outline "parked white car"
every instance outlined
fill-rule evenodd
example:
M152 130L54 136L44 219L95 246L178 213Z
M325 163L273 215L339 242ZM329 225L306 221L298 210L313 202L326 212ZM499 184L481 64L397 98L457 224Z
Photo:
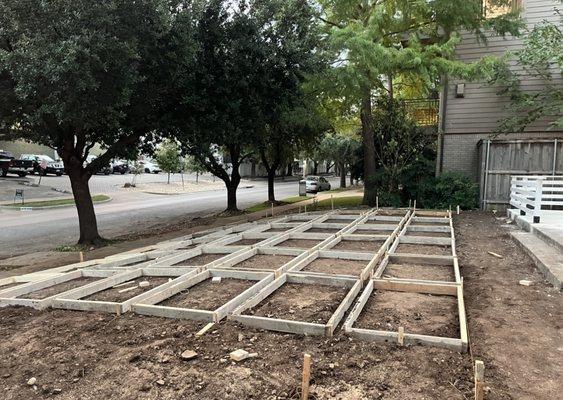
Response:
M139 163L142 167L144 172L147 173L153 173L157 174L162 171L159 166L155 163L150 161L139 161Z
M307 192L314 193L331 189L331 184L326 178L317 176L307 176L306 178L300 181L301 183L305 182Z

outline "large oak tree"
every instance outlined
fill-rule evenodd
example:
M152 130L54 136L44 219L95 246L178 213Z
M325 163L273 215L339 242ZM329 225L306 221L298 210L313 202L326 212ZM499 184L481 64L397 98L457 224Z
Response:
M101 1L79 0L15 0L0 4L0 128L5 138L20 138L53 147L61 157L70 179L79 219L80 233L79 244L94 244L101 241L88 183L91 176L115 157L129 154L138 148L142 136L148 144L165 114L168 88L175 76L173 67L179 50L187 51L189 43L174 40L173 19L179 8L165 0L105 0ZM97 145L103 149L103 154L89 164L85 163L92 148Z

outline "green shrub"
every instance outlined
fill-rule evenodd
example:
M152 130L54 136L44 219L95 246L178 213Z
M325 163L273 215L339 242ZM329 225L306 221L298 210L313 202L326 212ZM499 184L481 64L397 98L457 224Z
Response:
M418 196L416 196L419 207L430 208L445 209L449 207L455 207L458 205L463 209L472 209L478 206L479 187L465 175L453 172L446 172L436 178L432 177L420 182L416 190Z

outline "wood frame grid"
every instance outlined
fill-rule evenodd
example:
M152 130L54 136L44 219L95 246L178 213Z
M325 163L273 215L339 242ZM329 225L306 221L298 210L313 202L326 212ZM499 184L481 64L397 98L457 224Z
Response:
M0 292L0 307L11 306L25 306L34 308L39 310L44 309L52 305L55 299L69 291L67 291L40 299L20 298L20 296L24 296L45 289L80 278L107 278L118 273L114 270L90 270L84 269L65 273L53 277L49 277L45 279L31 282L13 287Z
M173 285L198 273L197 269L193 268L180 268L143 268L128 270L105 279L72 290L60 295L56 296L52 303L52 308L66 309L84 311L92 311L112 313L119 315L130 310L131 305L144 299ZM107 301L85 300L83 298L112 288L123 283L143 277L176 277L171 280L121 302L113 301Z
M338 325L360 291L362 287L362 281L355 279L346 277L285 273L262 289L262 290L228 315L228 319L256 328L297 334L333 336L335 330ZM278 318L271 318L246 315L242 315L243 312L258 305L286 283L293 283L319 285L337 286L344 287L349 289L346 295L328 321L324 324Z
M440 214L436 212L429 214L425 211L420 217L420 211L414 210L399 233L362 293L344 325L344 331L348 334L366 340L390 343L409 343L449 348L461 352L467 352L469 342L463 294L463 280L460 275L458 260L455 247L455 236L452 217L450 212ZM440 295L455 296L457 303L457 310L460 334L460 338L451 338L400 332L355 328L354 325L368 301L374 289L418 293L427 293ZM391 262L421 263L450 266L454 269L455 282L435 281L416 279L386 278L382 276L390 260ZM400 243L410 243L422 245L430 245L434 244L451 246L452 256L425 255L400 253L395 252ZM450 238L408 236L408 232L417 231L410 224L414 221L439 223L439 226L425 226L423 232L450 232Z
M178 318L210 322L218 322L224 318L233 310L238 307L245 301L253 296L257 293L264 287L274 280L274 274L270 273L247 271L207 269L195 275L167 287L165 289L146 297L132 306L132 311L138 314L171 318ZM234 279L258 281L255 284L224 304L212 311L198 309L158 305L158 303L170 298L186 289L188 289L213 277L217 277Z
M214 322L227 318L257 328L292 333L332 336L347 311L354 306L342 329L347 333L368 340L391 342L413 343L451 348L460 351L467 351L468 339L463 292L463 280L460 274L451 212L410 209L395 210L373 209L351 213L336 211L295 214L258 223L254 222L203 231L101 259L82 262L25 275L0 280L0 306L21 305L39 308L51 307L76 310L109 312L120 314L130 311L140 314ZM397 292L430 293L456 297L459 320L460 338L452 338L354 328L354 323L374 290L385 290ZM325 324L243 315L244 310L255 307L286 283L338 286L346 287L349 291ZM252 280L256 283L214 310L206 310L164 306L157 304L212 277ZM431 264L454 268L454 282L444 281L383 277L384 271L390 262ZM169 276L173 279L122 302L83 300L86 297L142 276ZM307 271L303 270L314 261L322 258L352 260L366 263L360 273L352 275ZM19 299L15 297L83 276L96 276L104 279L43 299ZM280 255L294 257L277 268L243 268L240 264L256 255ZM431 245L450 246L452 255L422 255L396 252L400 243L424 246ZM346 251L333 248L343 241L384 241L375 251ZM283 242L289 239L319 241L316 245L305 248L283 247ZM220 258L202 265L189 265L189 260L203 254L221 254ZM234 244L243 239L259 240L255 244L238 245ZM311 228L335 230L327 233L307 232ZM424 232L443 233L444 237L424 236ZM23 284L3 289L1 285L10 285L19 282ZM271 229L287 229L283 231L267 232ZM384 230L385 234L371 233ZM422 236L409 235L414 232Z

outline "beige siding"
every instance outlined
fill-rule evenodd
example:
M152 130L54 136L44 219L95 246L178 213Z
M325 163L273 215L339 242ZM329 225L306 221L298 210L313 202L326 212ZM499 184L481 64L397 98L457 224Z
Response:
M508 104L507 99L497 95L497 89L480 82L465 82L464 98L455 98L455 85L459 81L451 81L447 88L447 97L444 130L444 134L463 133L490 133L497 127L498 121L507 115L506 108ZM520 38L510 37L489 36L486 43L479 42L474 35L468 33L463 35L462 42L457 46L456 53L458 59L468 62L476 61L485 55L492 55L503 56L506 51L513 51L519 49L523 43ZM529 29L543 20L549 20L559 23L559 17L555 15L553 11L558 2L553 0L523 0L523 16ZM524 90L534 91L542 88L542 80L531 78L522 83ZM544 131L548 124L548 118L536 122L527 127L527 131L532 132ZM563 84L560 73L557 78Z

